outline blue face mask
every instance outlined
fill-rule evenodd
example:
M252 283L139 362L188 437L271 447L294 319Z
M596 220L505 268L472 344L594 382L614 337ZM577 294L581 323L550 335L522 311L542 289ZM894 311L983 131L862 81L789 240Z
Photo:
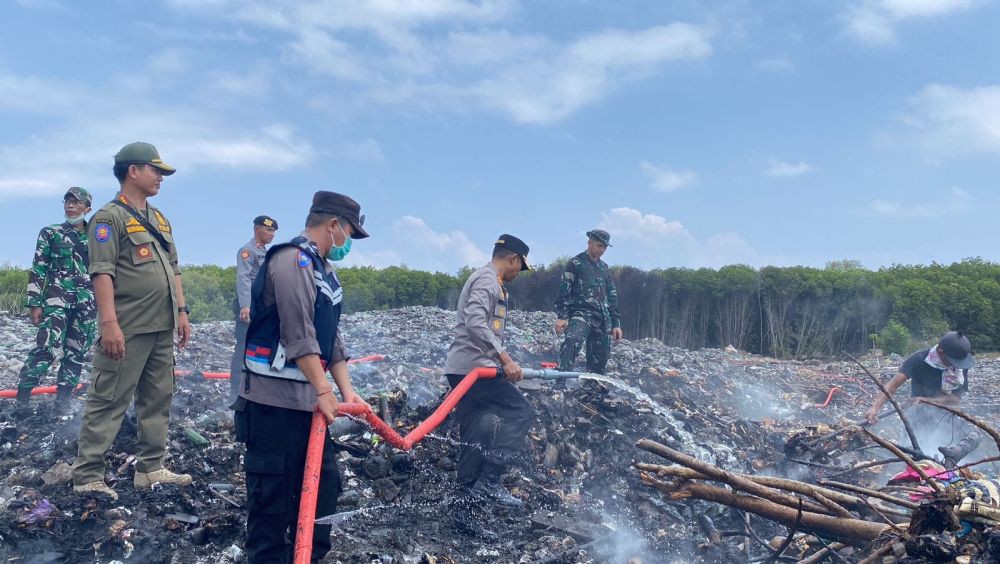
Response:
M343 246L337 247L335 243L326 254L326 258L332 261L341 261L349 254L352 244L352 240L350 237L346 237ZM343 234L343 228L341 228Z

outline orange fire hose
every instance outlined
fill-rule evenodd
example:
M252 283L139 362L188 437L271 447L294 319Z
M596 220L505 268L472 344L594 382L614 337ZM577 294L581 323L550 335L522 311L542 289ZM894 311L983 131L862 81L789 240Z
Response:
M349 403L338 404L338 416L348 415L362 418L389 444L402 450L411 450L413 446L444 421L460 400L478 379L494 378L497 374L497 368L476 368L469 372L463 379L446 397L440 406L425 420L403 437L376 415L367 404ZM293 564L309 564L311 556L316 504L327 423L324 416L317 410L313 415L310 431L301 493L294 554Z

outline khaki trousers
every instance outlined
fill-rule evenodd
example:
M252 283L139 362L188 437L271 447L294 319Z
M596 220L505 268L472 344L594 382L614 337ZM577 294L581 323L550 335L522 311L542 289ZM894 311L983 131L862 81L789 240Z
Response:
M105 471L104 454L111 446L121 426L123 417L134 396L136 414L138 421L138 441L135 471L150 472L160 469L165 452L171 403L175 385L173 371L173 330L125 336L125 359L116 361L108 357L100 346L95 347L92 380L87 393L87 402L78 441L78 454L73 467L73 481L76 486L103 480Z

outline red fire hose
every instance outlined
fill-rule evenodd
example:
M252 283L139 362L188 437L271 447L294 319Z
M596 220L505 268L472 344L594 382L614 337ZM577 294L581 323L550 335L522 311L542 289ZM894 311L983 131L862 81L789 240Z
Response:
M342 403L338 405L338 416L349 415L362 418L389 444L402 450L410 450L418 442L442 423L473 384L480 378L494 378L497 374L496 368L476 368L471 371L446 397L440 406L425 420L403 437L374 413L368 405L355 403ZM301 493L293 564L309 564L311 557L313 533L315 521L315 510L319 484L319 480L327 423L323 415L317 410L313 415L309 437L303 482Z
M46 387L37 387L31 390L31 396L38 395L53 394L57 393L57 386L48 386ZM0 398L16 398L17 390L13 389L14 390L0 390ZM74 390L79 390L83 388L85 384L78 384Z
M831 388L825 401L820 404L816 404L816 407L823 408L827 407L831 401L833 397L836 392L844 393L840 388L835 386Z

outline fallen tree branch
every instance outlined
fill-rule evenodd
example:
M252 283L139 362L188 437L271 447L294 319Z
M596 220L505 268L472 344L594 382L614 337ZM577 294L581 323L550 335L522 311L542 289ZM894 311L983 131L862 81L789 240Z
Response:
M981 429L989 435L994 441L998 449L1000 449L1000 433L990 425L957 409L929 400L922 400L925 403L943 410L965 420Z
M847 484L839 482L826 480L819 480L818 483L823 486L840 489L858 494L870 496L908 509L913 510L920 506L918 503L893 497L893 496L874 490L851 484Z
M684 482L677 484L665 482L654 477L648 473L644 472L640 475L644 483L676 498L689 497L717 503L752 513L791 527L796 522L798 511L780 504L756 497L729 491L720 487L694 482ZM888 526L859 519L850 519L803 511L800 524L804 529L833 538L844 543L863 545L877 538L886 531L891 530Z
M800 500L795 522L789 530L789 533L783 542L772 555L765 560L765 563L772 564L778 560L778 559L791 544L800 524L801 524L803 515L801 498Z
M882 559L883 556L893 551L893 546L896 541L892 540L862 560L861 560L859 564L874 564Z
M887 458L885 459L877 460L858 464L841 472L827 476L830 479L834 479L854 472L860 470L881 466L893 463L899 462L898 458Z
M828 556L832 558L834 562L839 562L845 559L837 552L849 546L838 542L828 543L818 535L816 538L824 547L812 555L799 561L799 564L817 564L823 560Z
M911 468L929 485L939 494L945 491L938 481L930 477L911 457L906 454L895 445L877 436L866 429L862 429L865 434L871 439L894 454L907 464Z
M855 516L838 504L832 501L819 492L814 492L811 496L822 505L836 515L847 518L855 518Z
M766 476L759 476L734 473L736 475L765 486L809 496L814 498L817 493L838 504L845 507L859 509L865 505L858 497L804 482L788 479ZM640 470L654 472L659 475L687 479L711 480L711 478L695 470L681 466L672 466L644 463L636 463L635 467Z
M986 463L995 462L1000 461L1000 456L992 456L977 461L956 467L952 471L956 472L975 466Z
M909 421L899 404L886 389L878 378L872 374L869 370L859 359L848 353L844 353L850 358L860 367L875 384L893 406L900 418L914 450L922 452L915 434Z
M697 471L713 480L724 483L734 488L794 509L798 505L800 498L762 485L712 465L648 439L643 439L635 443L637 447ZM827 513L828 509L817 503L807 502L806 509L814 513Z

